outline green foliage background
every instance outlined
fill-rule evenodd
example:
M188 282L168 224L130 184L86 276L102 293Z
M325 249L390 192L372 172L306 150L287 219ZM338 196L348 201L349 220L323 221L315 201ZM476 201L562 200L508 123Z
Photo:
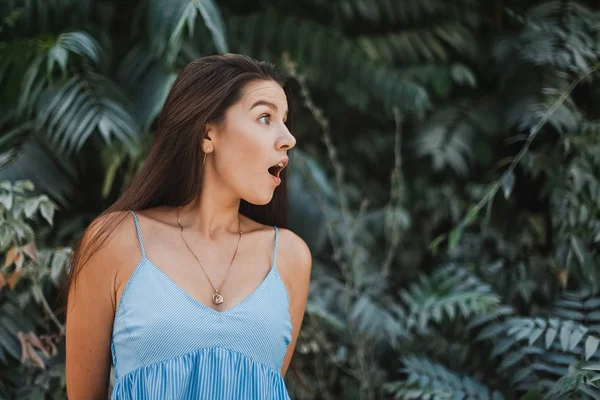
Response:
M0 399L65 399L63 315L57 312L59 286L68 267L69 246L95 216L109 205L143 162L155 128L155 119L179 70L196 57L217 52L237 52L274 61L296 78L297 146L290 170L292 228L308 242L315 259L306 317L287 381L293 399L477 399L600 398L597 376L600 362L600 113L600 12L595 1L437 0L220 0L5 0L0 3L0 247L4 261L0 270Z

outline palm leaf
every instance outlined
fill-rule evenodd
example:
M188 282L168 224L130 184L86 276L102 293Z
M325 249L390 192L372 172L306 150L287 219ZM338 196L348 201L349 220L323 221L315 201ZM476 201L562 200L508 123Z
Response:
M228 48L224 23L219 9L216 3L212 0L150 0L150 9L151 42L154 50L158 55L164 55L167 64L172 65L180 51L183 42L185 29L188 29L189 34L193 34L197 16L201 14L205 24L212 34L214 44L219 52L227 52Z
M87 62L91 62L91 67L100 67L105 61L104 51L95 39L87 33L82 31L75 31L60 34L54 42L45 42L42 46L38 44L38 48L49 48L28 63L27 67L23 69L24 73L18 81L20 85L20 92L18 104L18 113L20 117L31 113L41 94L55 77L55 64L59 67L61 76L67 77L67 68L71 54L75 54Z
M121 90L108 78L90 71L81 75L76 75L66 81L52 87L43 94L38 103L37 118L38 125L46 131L52 144L61 151L70 152L78 150L84 145L93 133L97 133L109 144L111 140L116 139L125 144L132 153L136 153L136 144L140 138L139 128L125 107L125 97Z
M142 126L143 130L148 130L153 122L160 112L173 83L178 75L175 72L167 70L159 60L143 46L135 46L128 54L120 65L118 75L119 82L124 86L136 101L134 105L133 114L136 120Z

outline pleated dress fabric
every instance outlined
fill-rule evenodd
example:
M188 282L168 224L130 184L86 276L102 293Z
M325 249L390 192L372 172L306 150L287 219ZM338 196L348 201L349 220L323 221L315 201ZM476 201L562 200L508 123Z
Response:
M111 400L182 399L232 400L274 399L290 399L280 371L287 347L291 340L292 325L290 319L288 293L278 273L276 265L278 230L274 226L274 249L270 271L258 287L242 302L222 311L217 311L191 297L146 257L140 226L135 212L131 211L135 224L142 253L142 259L127 282L116 311L111 341L111 350L116 379L111 395Z

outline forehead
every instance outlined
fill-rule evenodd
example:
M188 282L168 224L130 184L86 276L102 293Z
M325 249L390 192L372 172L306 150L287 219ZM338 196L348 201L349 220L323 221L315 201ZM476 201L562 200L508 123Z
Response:
M276 81L266 81L262 80L260 81L254 81L249 83L244 87L242 96L240 102L245 106L250 107L258 100L268 100L276 105L284 111L287 110L287 98L283 89Z

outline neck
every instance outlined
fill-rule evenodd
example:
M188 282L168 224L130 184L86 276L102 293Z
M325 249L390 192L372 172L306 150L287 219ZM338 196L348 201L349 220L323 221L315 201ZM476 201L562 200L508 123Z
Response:
M210 179L205 179L201 193L191 202L179 208L179 213L181 224L187 232L191 230L208 240L217 240L222 234L238 234L240 230L243 230L240 220L239 208L241 199L232 195L230 191L221 183L212 182Z

